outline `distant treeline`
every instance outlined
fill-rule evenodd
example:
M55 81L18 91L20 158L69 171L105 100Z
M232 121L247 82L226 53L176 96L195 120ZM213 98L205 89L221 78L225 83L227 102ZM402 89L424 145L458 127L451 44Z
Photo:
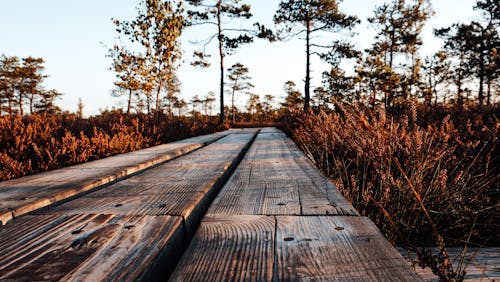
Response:
M30 113L53 113L61 111L53 102L62 94L55 90L46 90L43 86L43 81L47 76L43 74L44 66L44 60L40 58L27 57L21 59L15 56L10 57L5 55L0 55L0 115L7 114L18 114L22 115L27 112Z
M219 106L221 122L228 115L235 118L234 96L246 92L249 102L248 113L253 114L260 105L264 109L262 98L251 90L247 68L239 62L226 69L223 59L235 53L241 45L249 44L258 38L273 41L285 40L300 35L305 39L306 61L304 92L293 88L293 84L286 83L287 101L282 106L290 105L290 101L307 109L311 107L328 108L336 101L360 103L374 108L378 105L384 105L386 109L398 107L413 100L435 107L439 104L450 104L464 105L469 103L492 104L498 101L500 71L499 34L500 17L498 0L478 0L473 8L480 13L476 19L435 28L434 35L444 40L444 47L436 53L425 57L420 56L420 49L423 44L422 31L434 13L430 0L390 0L375 8L372 16L367 19L376 32L373 45L365 50L359 50L348 38L362 19L342 12L336 0L293 0L281 1L274 17L275 26L265 27L258 23L251 23L251 6L243 1L236 3L229 1L185 1L186 5L171 1L149 0L140 2L137 17L133 20L114 20L122 45L115 45L109 52L117 78L115 95L127 97L127 112L154 112L162 109L169 112L187 113L189 102L178 98L180 85L175 72L180 63L180 35L194 26L206 28L206 38L198 38L201 50L194 53L195 61L191 64L205 68L213 62L208 60L211 54L205 52L207 44L218 44L218 65L220 72ZM322 86L315 87L311 85L311 56L317 56L332 67L323 73ZM200 103L210 109L214 108L215 92L203 98L194 97L190 104L192 114L201 112ZM355 75L347 75L341 64L347 60L354 65ZM231 107L225 107L224 96L231 97ZM145 15L163 15L160 17L150 17Z
M444 40L444 46L436 53L422 58L420 51L423 43L422 31L434 13L431 0L389 0L376 8L367 20L376 33L372 47L362 50L348 41L354 29L363 19L341 12L338 0L282 0L274 16L274 25L269 27L252 22L252 7L246 2L190 0L186 1L141 0L138 6L136 18L125 20L113 19L120 43L109 48L107 56L112 59L111 69L117 74L112 95L126 98L126 105L123 111L127 113L166 113L170 115L212 115L218 101L220 115L219 122L224 122L228 114L235 123L238 116L236 112L246 112L251 115L267 113L265 119L269 119L271 110L278 110L277 93L254 93L250 81L250 70L240 63L227 67L224 59L236 52L239 47L260 39L272 42L303 35L306 50L305 85L303 91L296 89L292 81L285 84L286 100L280 107L331 108L334 102L360 103L374 108L381 104L387 109L398 107L413 100L435 107L439 104L451 104L464 105L472 102L482 105L498 102L500 87L500 35L500 16L498 0L477 0L473 7L479 14L474 20L451 23L446 27L435 27L433 35ZM54 101L60 94L57 90L44 90L43 58L21 58L4 56L0 57L0 114L16 114L57 111ZM195 95L188 101L179 97L181 87L176 72L182 61L180 36L195 26L205 29L206 38L197 38L201 49L195 52L192 65L204 68L216 61L220 74L220 87L217 92ZM311 86L311 56L317 56L330 65L330 69L322 73L322 86ZM236 109L234 99L243 94L249 99L246 109ZM210 54L205 52L209 44L217 44L217 60L209 61ZM350 75L341 67L346 61L354 66L354 74ZM230 108L225 101L229 96L231 100Z

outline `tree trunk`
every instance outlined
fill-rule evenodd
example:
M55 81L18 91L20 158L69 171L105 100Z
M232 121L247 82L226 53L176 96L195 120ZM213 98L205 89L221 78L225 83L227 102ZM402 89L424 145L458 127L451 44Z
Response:
M311 25L310 20L307 20L306 42L306 68L305 89L305 93L304 108L305 112L307 112L309 108L310 98L310 35L311 29L310 31Z
M220 66L220 109L219 124L223 124L225 119L224 106L224 59L223 40L221 16L221 9L222 1L220 0L217 3L217 13L218 35L219 44Z
M434 104L434 108L437 108L438 98L438 92L436 88L437 87L433 87L433 92L435 97Z
M479 54L480 58L479 79L479 91L478 95L479 105L483 105L484 101L484 67L485 69L484 62L484 54L481 50L481 53Z
M234 125L235 121L235 111L234 102L234 98L235 92L233 88L232 97L232 121Z
M159 83L156 95L155 108L155 113L158 114L160 110L160 96L162 85L162 78L161 80L160 78Z
M23 97L22 93L19 93L19 97L18 102L20 115L22 116L24 114L23 109Z
M487 78L487 105L491 105L491 86L492 80L490 75L488 75Z
M34 110L33 106L34 102L34 98L35 94L34 93L30 93L29 106L30 110L30 114L33 114Z
M146 96L147 112L149 114L151 114L151 93L148 93Z
M13 109L12 102L13 102L11 97L9 97L8 100L8 105L9 115L12 115L13 111Z
M160 94L161 90L159 86L158 89L156 93L155 104L155 113L159 113L160 103Z
M376 95L377 93L375 87L373 87L372 90L373 95L372 98L371 105L372 109L375 109L376 99Z
M127 115L130 115L131 105L132 95L132 91L133 90L129 89L129 94L127 106Z

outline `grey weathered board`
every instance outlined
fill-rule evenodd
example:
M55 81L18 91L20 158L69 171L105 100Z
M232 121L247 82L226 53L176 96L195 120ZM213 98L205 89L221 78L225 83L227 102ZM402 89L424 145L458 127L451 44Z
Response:
M318 281L421 281L418 276L402 257L387 241L369 219L364 217L340 216L275 216L207 215L171 277L171 281L295 281L299 280Z
M246 281L295 280L420 281L419 277L407 264L398 252L388 243L370 220L360 216L327 178L322 175L295 145L280 131L274 128L263 128L230 179L227 179L243 155L258 129L230 130L226 136L205 147L78 198L51 206L17 219L0 229L0 280L14 281L23 280L138 280L165 279L193 235L194 237L172 276L172 281ZM90 165L78 170L90 177L100 169ZM221 187L221 191L196 232L196 226ZM103 167L111 166L117 162L105 160Z
M152 166L190 152L227 135L230 131L226 131L213 134L191 138L125 154L115 156L78 165L7 181L0 182L0 225L5 224L13 218L90 190L108 183L114 182L127 176Z
M407 265L405 261L399 253L383 236L374 224L367 217L333 216L318 216L302 217L296 216L294 217L277 217L276 252L277 278L282 281L311 280L334 281L420 281L421 279L413 269Z
M500 281L500 247L488 247L482 248L472 247L468 247L466 251L465 266L466 276L465 274L464 282L491 282ZM433 273L429 267L423 268L414 262L415 260L415 254L409 252L403 248L398 248L398 250L407 261L409 265L412 265L423 280L430 282L440 282L439 277ZM452 262L458 264L463 254L464 249L460 247L447 247L447 252ZM430 250L436 253L440 251L436 248L427 248L426 250Z
M173 281L272 281L274 254L275 220L273 216L266 216L223 215L225 216L206 216L199 228L189 247L184 254L176 270L169 280Z
M254 134L231 134L192 153L150 169L126 179L68 202L40 210L32 215L21 217L0 229L0 280L92 280L131 280L148 278L153 275L170 273L176 260L181 256L183 248L194 232L197 224L223 182L242 155L245 149L250 143Z
M208 207L223 183L222 179L230 174L229 168L235 164L255 134L231 134L199 150L161 165L97 191L55 207L38 211L37 214L62 214L67 215L92 213L132 215L170 215L181 216L185 219L187 232L194 232L197 221L201 220L203 213Z
M169 269L174 267L175 261L171 260L172 253L179 252L184 243L182 219L178 217L164 216L153 216L86 214L84 215L45 215L25 216L0 229L0 281L7 281L105 281L165 279ZM165 271L158 271L159 267Z
M333 184L317 170L305 156L287 136L276 129L265 128L261 131L247 154L222 190L207 214L278 215L356 215L358 214L349 202L345 200Z

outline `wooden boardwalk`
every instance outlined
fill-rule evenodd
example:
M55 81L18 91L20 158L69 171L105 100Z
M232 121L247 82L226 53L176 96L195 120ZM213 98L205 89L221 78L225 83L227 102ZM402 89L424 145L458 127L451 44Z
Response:
M388 243L370 220L359 215L328 179L324 177L285 135L275 128L232 130L181 141L72 167L0 183L0 218L4 226L0 227L0 281L35 281L73 280L86 281L144 280L201 281L250 280L254 281L293 280L420 281L419 277L407 264L402 256Z

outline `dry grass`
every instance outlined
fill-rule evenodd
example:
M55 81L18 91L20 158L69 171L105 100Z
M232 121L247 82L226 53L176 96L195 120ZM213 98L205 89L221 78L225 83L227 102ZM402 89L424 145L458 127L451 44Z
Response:
M213 123L206 123L195 119L180 117L169 118L165 115L152 116L148 115L127 116L117 112L106 112L98 116L87 119L80 119L72 114L51 115L5 116L0 117L0 180L11 179L26 175L98 159L104 157L136 150L197 135L210 133L220 129Z
M292 112L283 122L284 129L335 183L340 190L353 204L360 213L371 218L389 239L419 252L420 263L430 266L443 279L460 279L461 275L449 262L445 246L467 243L499 245L498 218L499 208L498 201L499 173L498 169L499 157L497 145L500 120L496 117L500 108L480 109L475 108L463 109L448 108L432 109L412 104L396 115L390 115L384 109L372 110L364 107L335 104L335 111L304 114ZM439 246L439 254L432 254L413 246L431 246Z

